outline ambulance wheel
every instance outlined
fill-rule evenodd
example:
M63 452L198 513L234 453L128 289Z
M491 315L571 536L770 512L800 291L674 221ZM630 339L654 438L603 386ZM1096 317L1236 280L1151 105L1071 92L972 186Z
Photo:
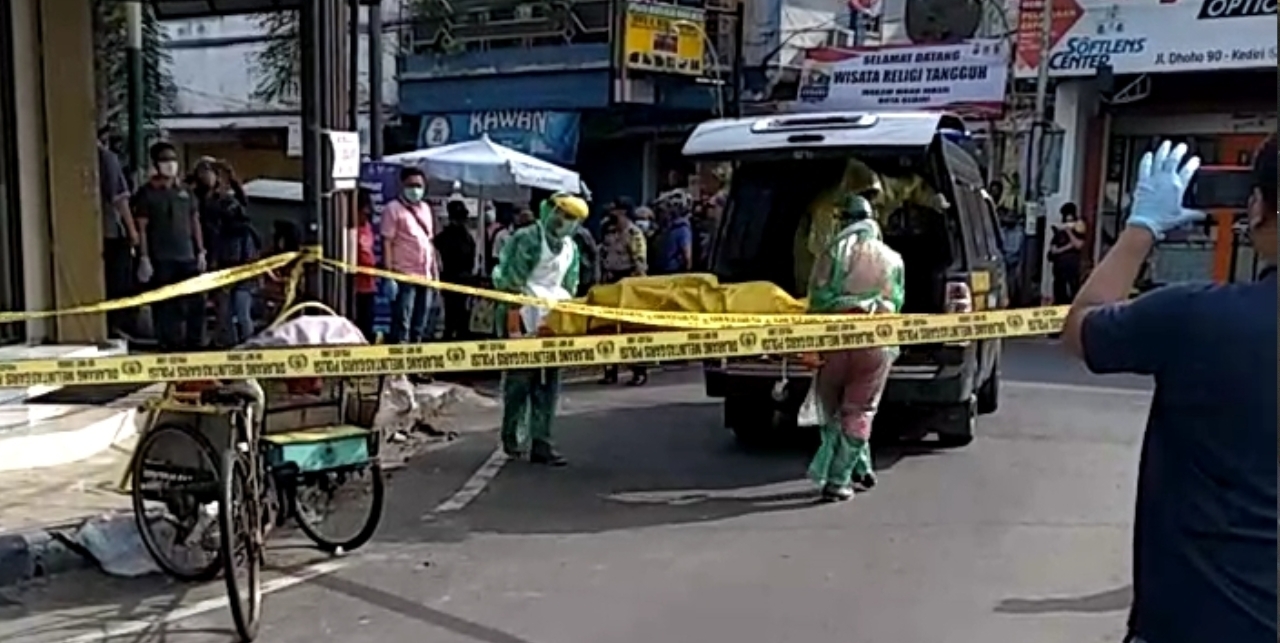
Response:
M977 414L984 415L995 413L999 409L1000 395L1000 373L997 365L990 375L977 392Z
M977 401L970 401L945 408L940 412L936 429L937 439L937 446L944 449L952 449L965 447L973 442L977 411Z
M771 400L767 395L763 397L739 395L732 395L724 399L724 415L725 425L732 430L739 445L748 449L756 449L768 446L773 439L773 410Z

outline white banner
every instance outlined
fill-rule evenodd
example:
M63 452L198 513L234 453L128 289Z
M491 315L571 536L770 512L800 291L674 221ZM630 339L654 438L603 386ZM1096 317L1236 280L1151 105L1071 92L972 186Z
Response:
M331 169L331 175L335 182L335 189L342 190L356 188L356 180L360 175L360 140L358 132L344 131L327 131L328 137L332 148L333 158Z
M1048 65L1051 77L1093 76L1100 66L1108 65L1118 74L1223 70L1275 67L1277 63L1277 0L1127 0L1121 3L1092 0L1052 0L1055 23ZM1037 72L1038 53L1026 50L1036 48L1039 11L1034 18L1022 21L1023 34L1016 72L1018 77L1034 77Z
M949 109L968 112L999 112L1003 106L1008 76L1008 48L1003 40L972 40L958 45L915 46L852 50L818 49L808 51L794 109L808 111L865 111Z

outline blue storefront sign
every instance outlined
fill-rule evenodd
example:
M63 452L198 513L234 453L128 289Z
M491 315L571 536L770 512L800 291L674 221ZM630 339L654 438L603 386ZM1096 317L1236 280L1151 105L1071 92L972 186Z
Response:
M580 117L579 113L541 110L494 110L465 113L422 115L418 140L419 147L427 148L477 139L486 134L496 143L559 165L571 165L575 162L579 136Z
M395 163L375 162L366 162L361 165L359 187L370 192L373 207L372 222L374 233L374 251L377 263L381 267L383 259L383 246L380 223L384 204L398 198L400 190L400 172L403 166ZM385 279L378 279L375 299L374 322L375 331L384 335L389 331L391 304L395 291L395 283Z

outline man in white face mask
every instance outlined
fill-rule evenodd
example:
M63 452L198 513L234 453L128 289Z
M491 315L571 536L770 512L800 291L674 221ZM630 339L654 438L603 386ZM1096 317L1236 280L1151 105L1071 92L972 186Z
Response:
M418 167L404 167L401 172L401 195L383 207L381 226L383 240L383 261L389 270L412 276L435 280L439 278L437 256L432 242L435 235L434 216L425 200L426 174ZM393 344L422 342L432 334L428 326L429 314L434 304L434 291L421 284L399 282L393 307L388 341Z
M205 253L197 200L180 178L177 150L171 143L158 142L149 149L154 172L149 181L141 186L134 195L134 214L140 233L138 279L150 289L174 284L197 276L206 269ZM157 338L162 349L169 351L197 350L203 346L205 333L204 298L199 296L172 299L157 303L153 308Z

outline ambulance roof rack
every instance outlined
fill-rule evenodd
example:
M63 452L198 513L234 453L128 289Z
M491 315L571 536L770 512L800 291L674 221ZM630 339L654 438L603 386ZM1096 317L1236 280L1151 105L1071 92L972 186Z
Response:
M941 131L966 132L963 121L953 114L937 112L830 112L826 113L784 114L708 121L695 128L683 147L683 155L696 158L735 157L752 153L772 153L805 149L812 150L854 147L901 148L916 153L929 147Z

